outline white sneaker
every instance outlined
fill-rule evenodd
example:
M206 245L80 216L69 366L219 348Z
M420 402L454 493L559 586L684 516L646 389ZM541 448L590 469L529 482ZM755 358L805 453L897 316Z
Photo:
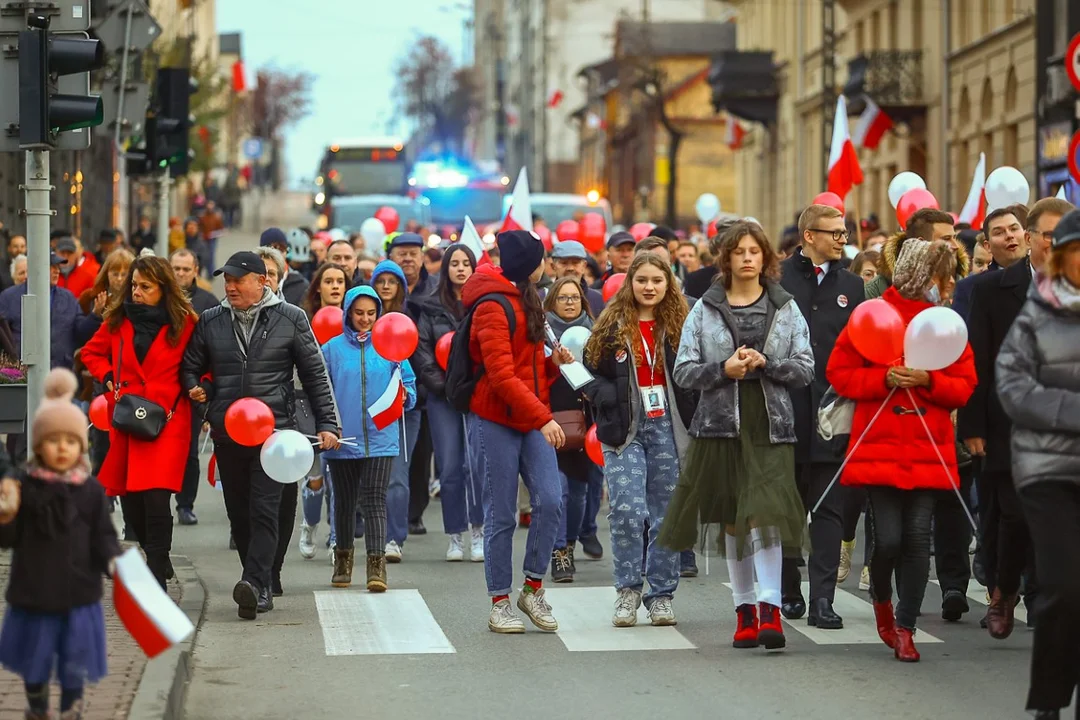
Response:
M384 554L388 563L399 563L402 561L403 551L396 541L391 540L386 544Z
M673 609L672 601L672 597L659 597L654 599L649 608L649 615L652 626L675 626L677 622Z
M446 562L461 562L464 558L464 551L462 541L462 535L459 533L449 535L449 546L446 555Z
M316 549L315 545L317 532L317 526L310 526L302 522L299 540L299 551L303 558L310 559L314 557L316 553Z
M525 632L524 622L515 614L509 600L503 599L492 605L488 623L489 629L493 632L503 634L520 634Z
M437 479L432 479L429 483L429 496L432 498L436 498L440 497L441 491L441 481Z
M545 599L543 588L532 592L521 591L516 605L533 623L539 629L550 632L558 631L558 624L552 614L552 609Z
M484 536L482 528L473 528L471 531L471 549L470 558L472 562L481 563L485 561L484 546Z
M632 627L636 625L637 621L637 611L640 606L642 601L641 592L630 588L624 588L618 591L618 595L615 605L612 622L615 627Z

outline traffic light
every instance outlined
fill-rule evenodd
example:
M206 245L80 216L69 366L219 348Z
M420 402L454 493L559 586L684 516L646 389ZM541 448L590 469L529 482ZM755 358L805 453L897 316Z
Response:
M193 153L189 148L189 135L195 119L190 115L190 98L197 90L197 85L191 77L189 68L162 68L158 70L156 92L156 112L153 118L147 117L148 154L156 167L163 169L168 167L173 177L185 175Z
M56 77L86 73L104 67L105 51L100 41L92 39L84 32L79 36L50 34L48 18L39 16L29 19L31 29L20 32L18 49L19 69L19 143L25 149L55 146L54 133L101 125L103 118L103 106L100 96L58 94L55 90Z

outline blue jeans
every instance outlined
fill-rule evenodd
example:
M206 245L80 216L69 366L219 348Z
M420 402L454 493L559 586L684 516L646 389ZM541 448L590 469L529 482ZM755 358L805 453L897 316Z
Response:
M447 535L467 532L470 525L474 528L481 528L483 524L483 509L480 485L475 482L469 463L466 443L465 418L443 399L429 396L426 407L436 463L441 484L440 493L444 530Z
M634 438L620 455L606 446L604 452L605 464L604 473L608 488L610 508L609 515L614 563L615 589L633 588L639 590L643 587L641 561L645 549L644 530L646 522L653 531L649 533L645 572L650 588L644 599L646 605L655 597L672 596L678 585L680 570L680 553L662 547L656 540L679 476L680 468L669 411L661 418L644 418Z
M541 580L547 572L559 527L561 515L561 492L555 451L537 430L522 433L469 413L467 417L467 436L474 477L483 482L485 572L489 596L508 595L512 589L513 538L517 525L517 495L519 474L529 489L532 501L532 519L527 536L523 568L526 578Z
M419 433L422 411L414 409L404 414L405 443L401 445L399 454L393 461L387 495L387 542L393 541L403 546L408 534L409 508L410 491L409 484L409 468L413 451ZM400 433L400 421L397 425Z
M318 526L322 517L322 510L324 499L328 502L327 518L330 530L330 545L336 545L336 533L333 518L334 497L333 486L327 462L324 456L320 454L319 461L323 479L323 487L316 491L309 489L306 478L301 484L301 494L303 521L307 526Z
M598 529L596 520L602 504L604 480L603 469L595 465L590 469L585 511L580 532L578 537L592 537L597 535Z
M559 471L562 488L562 516L559 527L559 532L555 547L564 548L577 541L586 509L589 484L576 479L571 479L564 473Z

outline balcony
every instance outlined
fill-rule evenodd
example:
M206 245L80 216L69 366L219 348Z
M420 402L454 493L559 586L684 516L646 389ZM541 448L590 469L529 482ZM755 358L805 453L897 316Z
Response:
M772 126L777 123L779 92L772 52L752 51L724 51L714 54L709 70L708 79L713 92L712 103L717 112L723 110L740 119Z
M849 114L860 114L865 107L864 95L868 96L896 120L906 121L917 115L925 113L926 105L923 95L923 85L922 50L875 50L855 57L848 64L849 79L843 90L848 100Z

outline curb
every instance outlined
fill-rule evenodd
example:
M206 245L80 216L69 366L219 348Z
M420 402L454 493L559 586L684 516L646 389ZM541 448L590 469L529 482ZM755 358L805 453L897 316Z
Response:
M128 714L128 720L181 720L187 685L191 675L191 659L196 639L202 622L206 601L206 590L189 558L182 556L173 555L171 559L177 580L183 585L182 596L179 606L188 616L196 629L188 639L147 663L139 683Z

